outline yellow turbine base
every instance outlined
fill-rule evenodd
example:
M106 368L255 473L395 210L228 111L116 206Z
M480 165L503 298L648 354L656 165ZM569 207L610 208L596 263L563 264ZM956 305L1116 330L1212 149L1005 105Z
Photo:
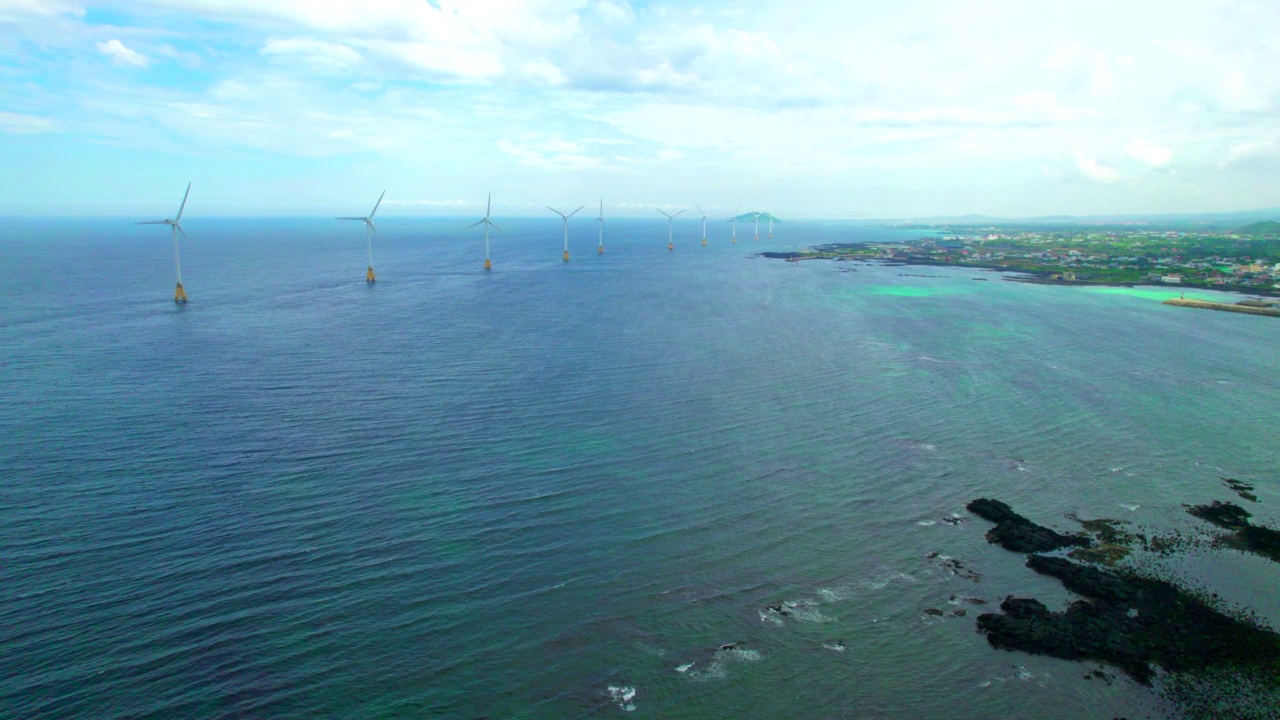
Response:
M489 272L492 268L490 258L486 258L484 264L484 269Z
M759 240L759 238L758 234L754 236L754 240L757 241Z
M179 304L183 304L187 303L187 298L182 284L177 282L175 293L174 301Z
M701 243L702 246L705 247L707 246L707 240L704 238Z
M668 250L671 251L673 250L673 243L669 242L668 246Z
M732 244L736 244L736 236L735 238L731 238L731 242Z
M769 239L773 239L773 235L771 232L768 236Z
M567 250L565 250L563 254L563 261L568 263L569 259L569 254Z
M601 255L602 255L604 251L602 246L598 246L598 254Z
M366 282L370 284L375 283L376 279L373 268L371 266L367 269L366 278Z

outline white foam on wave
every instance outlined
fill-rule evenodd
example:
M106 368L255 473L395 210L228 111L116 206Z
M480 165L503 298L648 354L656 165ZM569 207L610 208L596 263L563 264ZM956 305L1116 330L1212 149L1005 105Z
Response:
M833 621L832 619L822 613L817 603L809 601L790 601L782 603L784 607L788 612L790 617L802 622L807 622L820 623Z
M694 663L689 663L684 674L693 681L702 682L726 679L729 675L728 668L737 663L750 662L756 662L762 659L762 654L756 650L738 647L722 647L715 652L705 670L688 670Z
M873 578L866 578L858 580L856 584L861 587L876 590L882 589L886 587L894 581L901 580L913 583L916 582L915 578L908 574L897 571L889 571Z
M628 686L609 686L607 689L610 696L624 712L629 712L635 711L636 707L633 701L636 695L636 688Z
M1140 506L1139 504L1119 503L1119 506L1127 510L1132 511L1136 511Z
M837 652L845 652L847 648L842 642L837 642L835 643L824 643L823 646L826 649L831 650Z
M823 602L837 602L852 599L855 595L853 589L848 586L841 586L834 588L821 588L816 591Z
M924 520L920 521L917 521L916 525L923 526L931 526L935 525L937 521L933 520Z
M691 662L675 667L674 670L679 673L685 673L697 663Z
M771 609L766 608L758 611L759 617L762 623L770 624L775 627L781 627L785 625L781 616L776 612Z

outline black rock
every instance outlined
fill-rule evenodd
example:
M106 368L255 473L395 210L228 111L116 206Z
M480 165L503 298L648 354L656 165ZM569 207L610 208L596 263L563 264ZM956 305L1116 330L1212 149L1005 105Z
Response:
M1076 535L1065 535L1034 523L1013 511L1007 504L997 500L983 498L972 501L966 506L970 511L997 524L985 535L988 541L1015 552L1024 553L1046 552L1065 547L1078 546L1083 547L1091 544L1089 539Z
M1269 673L1280 673L1280 635L1218 612L1196 597L1167 582L1080 565L1061 558L1032 556L1026 564L1037 572L1059 578L1067 588L1089 599L1071 603L1064 612L1053 612L1036 599L1008 597L1001 605L1002 614L983 614L978 619L978 626L993 647L1019 650L1067 659L1095 659L1115 665L1140 682L1149 683L1154 674L1149 663L1155 663L1172 672L1190 671L1212 666L1255 666Z
M1208 505L1194 506L1188 509L1189 513L1218 526L1228 529L1239 530L1249 526L1250 513L1233 504L1215 501Z

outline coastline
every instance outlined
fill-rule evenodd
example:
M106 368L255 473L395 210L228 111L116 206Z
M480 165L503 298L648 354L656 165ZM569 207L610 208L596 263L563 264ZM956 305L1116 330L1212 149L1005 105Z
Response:
M977 269L1012 274L1003 278L1007 281L1034 284L1094 287L1152 287L1168 289L1172 292L1185 292L1190 290L1216 292L1229 292L1266 297L1280 297L1280 291L1271 288L1235 285L1216 287L1208 287L1190 284L1184 285L1141 281L1066 280L1051 277L1058 273L1052 270L1039 270L988 262L967 262L963 263L940 261L920 256L890 258L847 256L827 257L792 251L784 253L774 252L763 252L758 255L770 259L781 259L793 262L804 260L825 260L845 262L877 263L888 266L929 266Z

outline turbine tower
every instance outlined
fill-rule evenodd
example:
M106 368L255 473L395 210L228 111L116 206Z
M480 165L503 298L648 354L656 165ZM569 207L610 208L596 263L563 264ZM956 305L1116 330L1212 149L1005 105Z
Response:
M774 217L770 212L766 212L769 221L768 230L768 238L771 239L773 238L773 229Z
M701 221L702 229L702 237L701 244L704 248L707 246L706 227L707 216L701 209L699 205L695 202L695 207L701 216L702 222Z
M181 234L184 239L188 239L180 225L180 220L190 191L191 183L189 183L175 218L156 221L148 221L135 223L136 225L155 224L167 225L171 227L171 234L173 239L176 282L176 287L174 301L179 304L184 304L188 301L183 286L181 276L179 250L178 235Z
M487 272L491 270L489 233L489 228L492 227L501 233L501 229L490 221L491 197L491 191L488 195L486 207L486 215L480 220L464 229L469 229L481 224L485 225L485 257L484 268Z
M675 217L683 213L687 208L683 208L679 211L673 214L669 214L662 210L657 208L654 208L669 219L669 238L668 249L669 251L673 250L672 231L672 224L674 217Z
M759 212L754 212L755 231L754 232L754 240L757 241L759 240L759 220L763 213Z
M567 263L569 261L568 240L567 223L568 219L585 207L585 204L567 215L549 206L545 206L553 212L562 217L564 229L564 242L563 261Z
M366 283L371 284L376 282L374 271L372 265L371 236L377 232L373 222L373 218L385 194L385 189L380 196L369 216L365 217L340 217L335 219L361 221L365 224L366 230L366 237L368 253L368 267L366 275Z
M739 218L740 204L735 209L734 215L732 219L732 230L731 243L736 245L736 225Z
M594 221L598 223L599 231L599 237L598 254L603 255L603 227L604 221L603 214L602 197L600 203L600 209L598 217Z

